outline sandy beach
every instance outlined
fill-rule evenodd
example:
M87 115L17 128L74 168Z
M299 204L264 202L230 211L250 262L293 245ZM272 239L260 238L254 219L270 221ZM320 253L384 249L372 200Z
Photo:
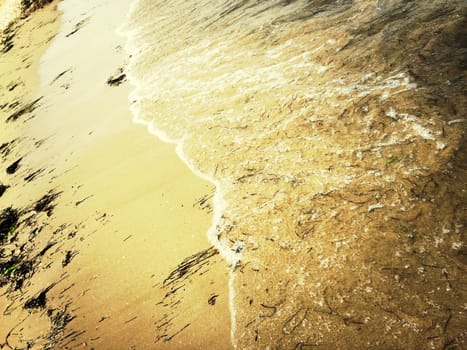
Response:
M0 311L0 349L239 349L333 349L465 349L467 294L465 232L466 207L465 96L466 4L456 0L425 3L405 1L231 1L87 0L0 0Z
M196 205L197 201L213 191L213 186L194 175L177 156L173 146L162 143L140 126L134 124L128 106L128 95L131 87L126 83L113 87L105 82L126 65L127 58L122 49L122 38L114 32L124 18L129 1L96 4L76 1L61 4L58 11L53 3L27 19L15 36L15 46L5 57L16 63L21 70L27 63L32 65L23 71L14 69L13 63L6 63L11 71L2 68L2 87L18 81L20 85L11 92L2 89L2 104L25 103L41 98L33 111L2 127L2 143L17 140L3 160L4 165L22 158L15 174L2 173L1 182L10 186L1 199L3 204L10 203L30 219L26 223L20 222L17 235L8 249L16 249L29 258L48 245L53 245L32 262L32 269L23 278L21 289L13 287L16 277L3 286L2 310L9 309L0 319L2 347L20 348L29 342L36 348L73 348L86 344L91 348L111 349L135 347L140 348L175 348L165 340L189 325L188 329L174 340L177 348L202 348L206 343L218 348L229 348L230 319L227 284L228 266L214 253L202 260L199 268L194 261L171 285L163 282L185 259L211 248L205 234L212 222L211 212ZM22 305L47 289L45 304L25 310ZM34 211L34 204L48 194L51 200L43 213ZM3 122L14 109L6 106L2 111ZM190 273L201 277L191 282ZM29 61L18 63L25 56ZM180 290L169 295L175 287Z

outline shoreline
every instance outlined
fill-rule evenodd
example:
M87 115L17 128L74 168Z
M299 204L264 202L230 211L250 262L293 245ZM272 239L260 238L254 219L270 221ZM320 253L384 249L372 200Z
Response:
M226 205L221 188L220 182L213 177L208 176L200 172L189 160L183 151L183 140L173 140L164 135L162 131L154 128L153 123L148 123L143 120L138 120L135 113L133 122L138 125L142 125L147 129L149 133L155 136L163 142L168 144L172 144L176 145L176 154L185 165L190 169L192 173L200 178L213 184L215 188L213 198L212 196L213 207L212 222L206 234L209 241L219 252L223 259L227 262L230 267L228 287L229 285L229 307L231 322L231 328L230 332L231 336L231 342L234 348L236 348L235 331L235 317L236 313L235 308L235 291L234 286L235 276L234 271L237 265L242 259L241 253L234 250L226 244L219 241L218 237L217 228L221 222Z
M23 325L40 324L43 332L54 323L40 310L49 309L60 310L61 319L64 323L61 336L53 339L66 348L82 343L100 347L127 343L142 348L152 348L155 339L160 339L157 348L170 348L172 343L199 349L204 343L226 349L224 332L230 338L230 314L228 310L228 268L216 254L209 252L206 234L212 214L195 206L197 200L213 190L203 182L179 159L172 145L164 145L141 127L133 124L128 107L128 89L125 82L120 86L107 86L104 81L126 64L113 28L111 38L104 28L110 28L110 22L117 23L117 10L123 15L126 1L111 5L99 5L88 10L85 4L62 3L62 25L59 33L41 60L41 80L36 94L43 95L42 103L34 112L34 117L24 123L24 137L41 146L23 157L22 168L39 169L37 177L24 189L11 187L2 202L17 193L17 203L25 205L34 197L45 191L51 195L51 201L55 203L49 217L37 219L46 225L35 241L36 247L46 243L53 235L54 253L43 255L41 264L49 267L40 268L27 280L28 286L20 301L42 293L47 297L46 303L37 308ZM180 264L187 264L189 274L166 286L162 282ZM95 41L89 36L97 30L100 34L99 54ZM140 333L138 329L152 329L148 322L156 322L154 331ZM84 56L88 50L100 59L92 61ZM169 325L164 325L165 313L174 318ZM99 72L87 64L97 65L105 62ZM86 49L86 42L93 43L92 48ZM80 52L73 51L72 47L81 47ZM18 236L25 230L20 224ZM165 243L167 234L173 236ZM33 329L28 337L33 338Z
M2 44L0 79L0 306L0 348L63 349L77 348L190 349L322 348L335 350L384 348L441 349L465 345L466 256L465 229L467 163L465 143L464 45L466 4L436 1L428 6L400 0L385 2L307 3L291 1L247 3L214 2L209 7L190 0L132 2L134 37L129 53L114 29L120 29L131 0L97 1L66 0L60 3L62 25L58 28L55 4L18 21Z
M154 123L146 121L142 118L139 118L139 112L131 102L137 99L139 86L137 78L131 76L131 72L127 72L128 80L133 87L132 91L128 94L128 99L133 117L133 122L137 125L141 125L145 127L149 133L155 136L164 143L175 145L175 150L177 155L180 159L190 170L194 175L210 183L215 187L214 194L212 198L213 205L212 222L206 234L209 241L219 252L222 257L230 267L228 284L229 294L230 328L230 337L233 348L236 348L236 344L235 335L236 331L235 326L236 323L235 318L236 313L235 308L235 293L234 284L235 276L234 271L237 265L242 259L241 252L237 252L225 242L220 241L218 238L217 228L221 223L223 214L227 206L224 197L224 193L221 187L221 183L214 176L210 176L202 172L195 167L183 150L184 139L173 139L167 136L162 129L157 129ZM129 19L133 11L135 11L136 3L132 2L125 21L117 30L117 34L125 38L125 42L124 49L130 57L138 51L134 48L132 49L130 45L132 38L131 30L124 27L129 25Z
M277 347L290 349L312 346L336 349L382 347L395 348L410 344L409 348L441 348L446 338L462 339L462 311L456 314L451 330L440 336L432 329L442 327L447 310L451 310L458 295L463 295L460 244L462 222L456 208L463 202L464 194L454 178L463 178L463 129L452 124L462 106L461 84L445 85L462 77L462 49L451 39L463 33L462 6L437 2L427 6L396 1L375 4L371 2L332 3L268 2L234 4L218 1L207 7L193 1L156 2L140 1L133 10L132 57L129 68L130 79L140 80L139 92L130 98L136 113L161 139L178 141L180 154L202 173L213 175L222 185L226 207L213 238L228 247L223 251L241 253L241 260L235 266L231 288L236 290L231 309L235 311L233 336L239 349ZM442 292L435 272L426 270L426 261L436 261L435 266L449 266L449 275L459 286ZM428 19L437 31L435 38L423 23ZM449 203L444 200L447 193L455 193ZM427 342L425 335L439 337ZM431 305L444 305L435 311Z

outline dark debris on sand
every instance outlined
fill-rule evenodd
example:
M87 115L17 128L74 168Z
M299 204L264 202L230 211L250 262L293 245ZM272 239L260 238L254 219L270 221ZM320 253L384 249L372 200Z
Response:
M13 47L14 45L13 40L15 36L16 33L15 33L13 24L11 24L3 31L2 36L0 39L0 52L2 53L6 53L10 51Z
M39 176L45 171L45 168L41 168L35 171L34 171L25 177L24 176L24 181L27 182L31 182L37 178Z
M45 308L47 301L47 296L46 296L48 292L54 285L50 285L50 286L43 290L37 295L36 296L29 299L28 300L24 305L24 309L41 309Z
M39 9L52 2L54 0L23 0L21 1L21 5L23 16L24 17L25 17L30 14L30 13Z
M71 261L78 253L77 251L73 251L67 250L69 251L66 251L65 255L62 261L62 267L66 267Z
M22 158L20 158L18 159L6 168L6 173L10 175L14 174L18 169L22 160Z
M5 185L0 183L0 197L2 197L2 196L8 188L10 186Z
M47 310L47 314L50 320L51 324L51 328L49 333L47 337L47 343L44 347L44 350L49 350L56 349L59 343L63 336L66 327L75 317L70 315L68 311L68 304L62 309L55 310L51 309Z
M162 305L167 311L161 319L155 323L156 329L156 335L155 339L156 343L161 342L168 342L188 328L192 323L184 324L183 320L181 325L177 322L176 309L181 302L182 297L177 292L184 290L186 284L190 283L190 279L196 275L200 276L208 271L214 257L219 254L218 250L213 246L203 250L198 252L184 259L169 275L162 283L162 288L166 290L164 297L158 304ZM215 305L218 295L212 293L208 300L208 304L212 306Z
M39 106L38 102L39 103L43 97L44 96L42 96L26 104L21 107L16 111L9 116L6 120L7 122L11 122L15 121L22 116L26 114L32 113Z
M0 145L0 155L4 161L8 155L9 155L13 147L16 142L16 140L13 140L9 142L5 142Z
M8 260L0 263L0 286L10 283L9 291L15 291L20 290L23 286L25 281L33 275L34 271L34 262L30 260L25 260L24 256L13 256Z
M19 218L19 214L17 210L11 207L9 207L2 210L0 214L0 243L3 243L8 240L8 236L14 231L17 225Z
M112 76L108 78L107 83L110 86L118 86L124 82L126 81L126 75L124 72L123 68L119 68L118 72Z
M215 247L212 246L195 254L183 260L169 275L163 282L163 286L167 287L189 277L194 275L204 267L210 264L208 260L219 253Z
M54 208L53 202L61 193L50 191L35 203L32 208L25 210L20 210L10 207L3 209L0 213L0 286L10 284L7 292L13 292L21 289L26 281L32 277L40 265L42 258L57 242L49 241L39 252L33 253L37 246L34 241L37 235L43 229L38 224L36 216L33 211L37 212L44 212L50 217ZM35 305L39 305L42 297L40 294L35 300L31 300L26 304L27 308L31 308ZM14 245L15 249L4 249L5 244ZM29 228L31 230L29 234L26 233ZM67 259L71 260L72 256Z
M47 237L48 231L42 229L50 225L45 215L37 215L43 211L50 217L55 206L54 201L62 193L52 190L26 208L15 208L15 205L0 209L0 287L2 291L2 317L11 316L15 309L25 308L29 313L40 312L47 313L50 323L50 329L47 333L40 336L46 343L41 349L56 349L58 342L62 339L64 330L67 325L73 318L66 306L54 307L49 306L47 294L55 283L42 290L29 290L30 280L40 271L49 268L54 260L49 258L55 254L51 249L57 245L57 241L50 241L51 237ZM4 170L7 174L19 179L18 174L22 175L25 182L31 182L44 173L44 168L37 170L29 169L22 174L27 165L16 151L15 147L21 144L22 139L7 140L3 139L0 143L0 160L4 165ZM52 0L21 0L20 4L22 12L20 18L10 23L5 29L0 31L0 56L7 53L16 50L17 31L31 13L54 1ZM2 115L2 121L10 125L22 120L26 121L34 116L34 112L41 104L42 96L31 100L25 100L25 96L19 92L17 97L13 97L8 101L0 101L0 108ZM15 349L9 337L21 338L21 349L35 349L37 339L25 341L23 337L22 321L13 319L10 330L2 329L3 336L0 340L0 349ZM14 80L4 87L6 91L12 91L25 84L20 80ZM7 183L0 182L0 197L4 196L5 191L11 191ZM65 255L64 262L68 265L77 252L72 252ZM54 239L61 233L66 237L65 230L57 230L51 233ZM35 146L39 147L43 141L36 141ZM85 25L85 20L79 26Z
M51 216L54 208L55 208L54 202L55 200L62 192L55 192L51 191L45 195L40 199L36 202L33 208L36 212L44 212L48 215L46 216Z
M89 18L86 18L76 23L72 31L65 35L67 38L71 36L77 32L85 26L89 20Z

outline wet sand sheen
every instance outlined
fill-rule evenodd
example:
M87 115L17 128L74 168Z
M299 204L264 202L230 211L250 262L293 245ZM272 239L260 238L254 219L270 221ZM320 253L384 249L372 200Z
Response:
M73 71L79 78L74 83L74 95L66 96L62 106L57 100L47 114L56 121L71 100L80 106L77 114L71 113L67 116L66 127L74 129L76 143L86 147L86 138L95 137L89 144L89 150L81 153L78 166L64 177L64 181L89 179L83 184L82 194L96 196L85 205L91 210L109 208L112 218L105 229L101 230L88 241L90 253L86 255L82 250L75 264L83 267L79 274L91 276L97 273L99 277L90 283L84 280L83 287L76 290L91 290L76 303L82 308L82 319L77 318L76 324L87 330L86 339L99 338L93 344L107 347L130 344L143 348L154 348L153 339L166 340L184 328L174 341L185 347L199 348L210 342L224 348L227 337L218 338L219 334L230 332L227 298L227 267L219 260L203 280L187 286L177 294L177 300L183 300L179 305L170 306L164 298L166 290L159 291L161 283L183 259L209 247L205 234L212 218L193 206L197 199L210 192L212 187L192 174L176 156L172 146L163 144L147 134L146 130L132 125L127 102L128 91L126 87L110 90L104 85L105 78L122 64L123 55L116 53L120 38L113 33L126 11L128 0L104 5L94 11L89 24L72 37L57 40L44 59L43 81L49 81L54 75L52 71L46 80L47 66L57 68L65 57L63 69L73 66ZM64 20L77 23L86 20L76 8L80 5L70 3L64 10ZM175 317L173 324L154 331L161 323L164 313ZM214 313L207 301L212 294L222 295ZM87 329L91 323L93 327L104 316L110 320L93 333ZM68 45L83 48L87 43L90 47L77 54ZM57 66L51 62L54 55L58 57ZM83 76L93 77L93 81L86 81ZM94 37L96 32L100 33L98 43ZM141 329L148 329L147 334L141 334ZM226 321L219 327L219 319ZM85 67L81 62L90 62ZM62 149L58 144L53 149ZM134 339L135 331L139 336ZM96 114L99 120L96 126ZM155 305L162 300L162 305Z
M233 308L231 336L237 349L375 349L438 349L465 344L465 216L465 151L463 74L465 50L458 39L465 36L465 7L460 1L423 3L402 1L234 1L212 0L208 2L137 0L126 22L131 28L125 47L132 54L127 63L121 42L113 33L116 23L122 23L127 2L66 0L61 33L42 61L40 94L46 94L37 111L22 118L12 131L27 128L21 151L6 157L5 166L20 158L20 167L1 202L27 209L10 245L20 251L31 248L32 276L25 276L24 288L8 293L7 324L26 317L9 343L23 345L30 339L47 341L47 348L114 348L221 349L230 347L228 306ZM207 183L193 176L174 155L174 149L133 124L124 103L130 89L127 85L108 87L104 82L111 76L123 81L121 66L136 89L130 93L130 107L137 122L146 123L151 132L178 144L177 153ZM229 305L226 263L209 244L216 245L232 264ZM37 199L52 197L50 210ZM10 288L20 281L10 274L7 279ZM22 180L38 171L36 181ZM208 228L209 243L203 238Z
M443 339L432 341L434 324L441 329L450 305L433 311L432 304L454 305L456 298L448 291L426 299L427 291L439 290L438 279L422 275L426 261L443 261L459 279L464 270L451 264L452 245L461 247L449 233L462 226L455 203L439 211L439 205L425 206L435 196L421 200L414 188L421 184L420 176L433 177L434 184L449 183L449 189L458 188L455 181L436 179L438 168L447 170L462 137L460 129L443 130L459 121L455 107L462 100L460 90L453 86L444 101L431 102L431 97L447 90L445 77L463 76L461 65L449 61L447 51L461 60L462 50L447 38L461 38L464 10L456 2L356 1L180 1L137 0L127 22L129 37L126 48L132 54L127 71L130 81L136 85L132 107L142 121L153 125L158 133L183 145L183 155L201 172L217 180L225 202L221 219L212 238L221 251L236 254L234 316L233 336L239 349L296 349L320 347L324 349L375 348L442 348ZM415 229L398 225L400 220L412 221L424 237L417 249L405 233ZM391 266L412 267L411 278L404 282ZM413 329L397 314L401 310L419 318ZM458 315L454 333L459 338L463 315ZM431 26L443 34L433 40ZM439 237L447 243L440 250Z
M51 187L63 192L49 224L49 229L65 226L72 239L60 243L63 250L73 252L73 261L63 273L60 263L38 273L32 281L32 294L61 279L47 294L49 305L69 304L74 318L67 327L61 349L83 344L100 349L133 346L139 349L202 349L207 348L230 349L230 316L228 304L228 266L211 247L205 235L212 222L211 210L203 210L196 202L213 191L213 185L194 175L176 155L173 145L164 144L140 126L133 124L128 104L129 86L108 87L106 80L125 64L125 55L121 49L122 39L114 32L124 19L130 1L94 2L68 1L60 5L63 12L61 30L41 61L40 73L41 83L35 94L45 98L35 118L29 121L25 128L25 137L35 140L45 140L44 145L26 156L23 162L31 169L47 168L51 172L30 185L27 191L18 190L15 202L25 204Z

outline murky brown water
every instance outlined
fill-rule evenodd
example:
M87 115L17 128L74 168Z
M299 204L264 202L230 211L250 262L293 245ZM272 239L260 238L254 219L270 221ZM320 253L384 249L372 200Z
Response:
M438 348L460 333L439 332L461 292L455 296L440 271L458 251L463 223L453 205L438 206L416 193L423 179L440 176L439 170L450 169L447 164L458 147L461 136L457 113L460 88L453 83L461 73L457 59L461 52L454 39L462 26L462 1L360 1L161 1L137 0L123 29L128 36L127 49L132 56L128 74L135 87L130 99L135 121L147 125L150 131L167 141L177 143L179 155L200 175L217 184L215 226L209 237L233 266L231 301L233 342L241 349L274 348ZM435 83L449 87L443 98L432 100ZM461 276L461 265L454 265L448 275L454 279ZM464 316L456 314L453 330ZM435 37L427 28L437 28ZM413 231L421 232L413 239Z

